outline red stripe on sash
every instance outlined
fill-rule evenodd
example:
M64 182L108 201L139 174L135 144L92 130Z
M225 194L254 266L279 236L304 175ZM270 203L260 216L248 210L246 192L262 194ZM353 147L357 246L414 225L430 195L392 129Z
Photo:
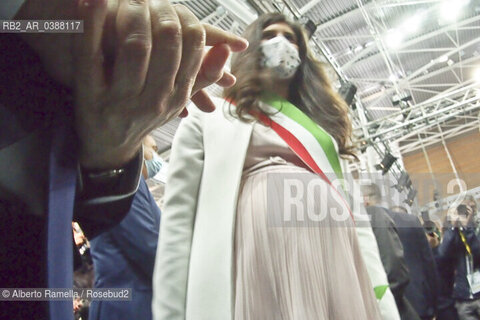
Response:
M272 120L264 114L258 114L260 120L267 126L273 129L289 146L306 165L315 173L319 175L330 184L332 183L330 181L316 163L309 153L299 140L287 130Z
M272 128L289 146L295 153L313 172L317 174L330 185L333 190L338 194L343 201L353 221L355 220L348 204L344 198L334 186L322 170L318 166L308 151L304 146L293 134L283 127L264 114L262 113L256 113L257 117L267 126Z

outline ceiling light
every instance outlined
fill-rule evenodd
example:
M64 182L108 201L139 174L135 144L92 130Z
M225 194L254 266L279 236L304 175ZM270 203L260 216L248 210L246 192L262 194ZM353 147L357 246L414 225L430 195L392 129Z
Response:
M417 32L421 25L424 17L424 12L421 12L409 18L402 24L402 30L405 30L406 32L413 33Z
M440 208L441 204L440 203L441 200L439 192L437 189L434 189L433 194L433 201L436 208Z
M397 159L396 157L389 153L387 153L380 164L376 165L376 169L378 170L382 170L382 174L384 175L386 174Z
M390 83L391 81L392 83L397 81L398 79L398 78L395 74L391 74L393 75L390 75L389 79Z
M220 5L220 6L217 7L215 11L216 15L218 16L222 16L227 12L225 8L224 7Z
M402 192L405 189L410 187L412 183L410 178L407 172L403 171L402 170L400 178L398 179L397 183L394 187L396 188L398 192Z
M415 198L417 194L417 190L411 188L408 193L407 198L407 199L403 201L408 204L410 206L412 206Z
M411 95L405 91L401 91L403 92L399 92L399 93L392 96L392 102L394 106L396 106L400 104L401 102L405 102L406 103L413 100Z
M357 87L352 83L347 81L342 83L338 93L344 99L347 104L347 105L352 106L357 90Z
M464 6L468 5L470 1L471 0L458 0L454 1L448 0L444 0L441 5L440 8L440 15L441 19L448 22L452 22L456 20L460 14Z
M452 66L454 63L455 62L451 59L450 58L447 62L448 66Z
M398 30L392 30L387 33L385 40L386 43L389 48L395 49L399 48L404 38L403 34Z
M448 56L446 55L442 55L444 56L439 57L437 61L440 63L444 63L448 61Z
M480 83L480 67L477 67L477 68L474 72L473 76L475 81L479 83Z

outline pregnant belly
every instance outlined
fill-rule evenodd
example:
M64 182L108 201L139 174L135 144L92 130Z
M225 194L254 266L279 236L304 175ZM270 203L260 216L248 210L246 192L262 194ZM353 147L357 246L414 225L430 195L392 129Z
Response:
M345 200L335 188L319 176L304 168L288 163L283 164L272 164L260 167L255 170L251 170L243 175L240 194L237 209L237 214L244 214L245 211L263 216L269 226L276 227L307 226L351 226L353 222L349 208Z

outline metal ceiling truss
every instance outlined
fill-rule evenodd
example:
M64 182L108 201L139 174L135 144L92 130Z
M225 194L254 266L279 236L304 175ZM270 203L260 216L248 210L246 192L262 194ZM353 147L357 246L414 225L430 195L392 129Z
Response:
M427 11L429 18L436 16L434 12L442 0L353 0L349 1L323 0L245 0L240 1L256 10L258 14L269 12L281 12L294 19L309 18L318 26L311 40L312 46L320 59L330 63L339 81L349 81L357 85L357 109L353 114L354 133L364 142L385 144L380 148L389 151L389 144L398 144L401 152L411 152L421 147L417 137L421 137L425 146L436 143L439 131L435 124L439 124L444 137L448 137L468 131L478 125L474 113L479 111L477 84L469 80L471 76L468 72L480 63L480 37L474 35L480 28L480 15L471 10L461 19L454 23L437 25L435 19L428 20L423 32L406 39L394 51L385 44L385 35L395 21L395 17L410 16L419 8ZM202 13L203 21L224 27L230 14L218 9ZM212 6L216 3L225 7L222 0L206 0L204 6L202 1L175 1L185 3L195 10ZM392 104L392 94L408 93L412 99L400 108L398 104ZM460 119L464 120L464 129L453 127L451 122ZM412 65L405 57L417 58ZM398 79L389 79L391 74L398 74Z
M447 64L448 61L441 62L440 58L447 59L451 56L458 53L471 46L480 42L480 38L477 38L442 55L437 60L432 60L419 68L403 79L399 80L397 87L402 89L412 85L421 83L421 82L447 72L451 72L457 69L462 69L470 63L479 61L479 57L475 56L450 65ZM389 88L379 94L362 97L363 102L368 104L370 107L374 107L382 98L395 92L395 88ZM463 83L462 79L457 79L458 83ZM434 68L437 67L433 72L429 70ZM355 82L355 78L350 79Z
M292 17L292 12L288 5L289 4L282 0L248 0L247 2L254 8L256 9L259 14L261 14L271 12L279 12L284 14L289 17Z
M456 126L440 125L441 129L440 133L438 130L433 131L424 130L421 137L417 137L417 139L413 139L413 135L410 139L405 139L408 143L399 147L400 152L403 154L407 154L418 150L422 148L422 143L424 147L426 147L437 144L442 142L442 137L447 140L460 135L471 132L479 129L479 122L469 122L461 126L457 125Z
M411 153L480 128L480 86L472 80L470 72L480 65L480 39L476 32L480 30L480 0L471 0L472 5L459 21L445 25L435 23L433 10L442 0L234 0L172 0L172 2L185 4L202 22L212 24L235 33L240 33L254 17L254 13L280 12L292 19L308 18L316 24L317 28L311 39L311 45L318 58L331 66L330 75L333 81L350 81L358 87L356 98L356 108L352 113L352 121L355 135L367 150L361 157L362 162L349 163L351 170L372 172L377 156L381 160L387 152L395 155ZM429 16L422 31L410 36L394 50L387 46L385 36L398 18L412 16L418 8L426 9ZM179 122L174 121L154 131L156 141L162 149L168 149ZM398 159L387 174L398 179L403 168L402 160ZM412 99L397 104L392 101L393 95L409 94ZM209 90L210 94L217 95L221 92L221 87L213 86ZM432 203L427 205L429 209L436 210ZM480 195L479 186L476 195ZM444 202L449 204L450 198Z
M480 43L480 38L476 38L461 44L458 39L458 30L476 30L480 27L470 25L480 21L480 15L451 24L404 42L394 51L387 48L382 38L388 29L383 19L378 20L369 16L372 10L384 7L439 3L439 0L425 1L366 1L356 0L356 7L337 17L322 22L318 27L315 39L325 47L329 47L323 42L331 40L342 40L361 43L368 39L375 41L376 45L364 48L350 60L341 65L334 63L335 67L346 79L355 83L367 82L384 84L384 89L377 93L362 91L357 95L367 110L381 109L392 111L397 110L385 117L367 123L354 119L357 134L370 144L379 142L378 136L383 142L399 144L401 153L411 152L422 147L418 133L424 134L423 145L431 145L440 141L439 137L449 138L469 131L479 126L471 115L479 110L477 85L465 80L463 72L464 68L473 67L479 60L478 55L462 60L462 52ZM405 77L397 82L384 79L361 79L345 76L354 65L374 59L380 55L390 75L395 73L394 69L400 69ZM318 32L347 21L360 14L363 16L370 34L353 35L336 37L318 36ZM430 61L407 75L398 55L405 53L415 54L426 53L438 54L438 58ZM396 107L376 106L385 101L385 97L403 91L410 92L414 104L400 110ZM441 35L445 35L451 40L452 46L440 48L436 47L411 47L424 43L432 44L431 40ZM417 104L414 97L414 91L434 95L429 100ZM439 83L438 77L446 73L452 73L457 82ZM464 119L465 123L459 127L448 128L448 121ZM304 8L311 8L320 1L312 0L299 11L305 12ZM326 49L328 61L336 61L337 57ZM440 124L440 133L430 134L432 129L439 131L433 124ZM449 32L456 32L456 39L452 37ZM458 62L449 59L459 56ZM368 110L366 117L372 119ZM416 139L407 139L415 135ZM436 83L427 82L433 79Z
M448 34L449 31L456 31L458 27L464 26L480 21L480 15L456 23L448 25L434 31L428 33L421 36L416 37L408 41L401 43L397 49L401 52L401 50L431 39L443 34L449 35ZM372 59L379 55L383 53L382 50L378 50L378 47L372 46L362 51L361 54L357 55L345 64L343 65L343 69L346 70L350 69L354 64L360 61L368 59ZM318 32L318 26L317 29ZM479 40L475 39L477 41Z
M476 87L476 84L471 84L462 88L439 95L433 99L416 105L412 105L400 111L393 113L387 117L371 121L367 123L361 128L355 129L355 133L360 141L365 141L368 143L375 143L376 139L381 137L382 141L396 142L398 143L403 142L402 147L404 151L410 152L419 147L418 143L409 139L413 135L426 132L438 124L443 124L453 120L465 119L464 127L475 118L471 115L480 110L479 91ZM478 122L473 122L473 126L478 126ZM414 143L410 148L407 143ZM400 116L403 120L397 120Z
M445 210L454 210L458 204L459 196L458 194L455 194L447 196L437 202L433 201L428 203L422 207L423 210L427 210L431 213L435 214L437 219L442 219L441 213ZM480 186L464 191L461 195L463 196L467 194L472 195L475 199L480 200Z

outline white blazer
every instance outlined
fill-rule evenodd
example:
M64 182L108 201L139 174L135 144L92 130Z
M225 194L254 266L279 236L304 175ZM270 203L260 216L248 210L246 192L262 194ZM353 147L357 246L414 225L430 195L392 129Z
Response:
M157 320L227 320L233 318L233 252L236 208L243 167L253 127L252 123L245 123L228 115L228 104L222 99L213 98L217 108L213 113L204 113L197 111L195 107L189 108L189 116L181 122L173 141L166 186L164 212L163 210L153 281L153 318ZM376 241L371 228L357 228L362 254L373 282L388 284L387 278L381 262ZM400 319L392 294L389 290L380 303L383 319Z

